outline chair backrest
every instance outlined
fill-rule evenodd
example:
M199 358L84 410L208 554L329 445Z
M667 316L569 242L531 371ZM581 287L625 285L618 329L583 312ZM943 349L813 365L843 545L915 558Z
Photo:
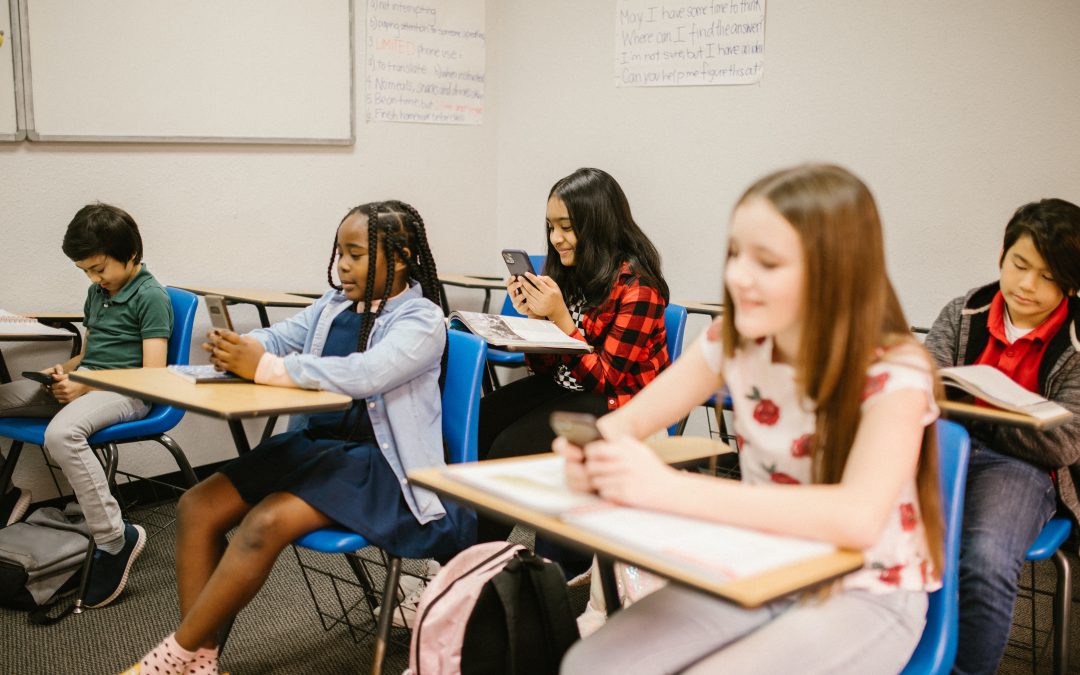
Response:
M171 301L174 317L173 330L169 340L167 358L167 363L171 365L188 365L189 361L195 313L197 309L198 301L197 296L190 292L180 289L168 287L167 292Z
M443 435L448 447L450 463L472 462L478 460L478 448L479 403L482 387L482 377L486 356L486 343L475 335L451 329L448 333L448 352L445 383L442 398L442 421Z
M687 317L686 307L674 304L668 304L665 310L664 320L667 338L666 342L670 362L674 362L681 354L683 347ZM677 435L680 423L675 423L668 428L669 437Z
M944 555L945 569L942 575L942 588L930 594L927 621L921 638L911 658L902 673L908 675L945 674L951 671L956 656L958 632L958 575L960 538L970 442L967 432L960 424L940 419L937 424L940 476L943 516L945 523Z
M508 293L505 297L502 309L500 313L506 316L519 317L524 316L514 309L512 301ZM534 269L542 276L543 270L546 260L546 254L544 255L530 255L529 257Z

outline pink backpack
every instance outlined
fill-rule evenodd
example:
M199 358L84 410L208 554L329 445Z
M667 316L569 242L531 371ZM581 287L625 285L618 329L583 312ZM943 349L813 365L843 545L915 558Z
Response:
M560 568L519 545L505 542L491 542L471 546L446 564L424 590L419 602L411 642L408 675L455 675L474 673L556 673L563 654L578 637L577 628L569 605L564 578Z

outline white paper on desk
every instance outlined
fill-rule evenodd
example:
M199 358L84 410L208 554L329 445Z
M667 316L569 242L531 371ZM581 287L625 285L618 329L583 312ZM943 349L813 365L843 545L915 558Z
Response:
M72 337L73 333L66 330L45 325L32 318L14 314L5 310L0 309L0 333L10 335L54 335Z
M570 491L565 479L565 460L560 457L548 456L534 459L523 459L511 461L484 462L451 466L445 470L448 476L506 499L545 513L558 515L579 507L600 503L600 499L594 496Z
M770 534L686 517L639 509L613 506L605 509L583 509L578 512L564 514L562 520L620 542L637 550L650 553L680 566L717 579L722 582L743 578L834 552L837 548L832 544Z

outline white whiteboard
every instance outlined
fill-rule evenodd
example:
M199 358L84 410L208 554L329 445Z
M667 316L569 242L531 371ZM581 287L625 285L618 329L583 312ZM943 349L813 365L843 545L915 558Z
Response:
M22 121L22 88L21 55L19 48L21 41L16 34L18 27L17 15L18 7L18 0L0 1L0 77L0 141L17 141L25 138Z
M355 138L353 106L353 0L19 0L26 39L24 43L27 136L34 141L134 141L351 144Z

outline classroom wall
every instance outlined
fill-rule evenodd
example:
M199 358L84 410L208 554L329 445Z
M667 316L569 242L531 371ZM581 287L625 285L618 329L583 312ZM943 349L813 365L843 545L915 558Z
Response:
M375 199L400 198L415 205L425 218L435 259L449 269L476 269L495 246L485 236L495 230L495 153L498 95L489 84L483 126L368 124L364 122L364 2L355 2L357 140L353 147L201 145L0 143L0 307L14 312L40 309L81 311L88 282L59 249L63 233L76 209L95 199L121 205L136 218L144 238L148 266L162 282L289 290L326 289L326 271L336 224L351 206ZM189 414L173 434L196 466L236 455L225 422ZM67 358L62 349L0 343L12 373L40 368ZM31 487L36 500L56 494L35 447L26 449L15 482ZM176 470L162 450L148 445L120 452L128 467L152 472ZM493 81L498 70L495 2L488 11L488 77ZM241 305L232 313L241 330L259 326L254 308ZM208 329L205 312L198 312L198 335ZM294 310L271 310L271 318L284 318ZM468 293L455 298L461 303L481 301ZM249 423L249 436L262 429L262 422Z
M1017 205L1050 195L1080 202L1080 134L1076 130L1080 100L1080 4L1070 0L989 1L873 0L768 0L764 76L757 86L615 88L615 1L506 0L500 4L497 215L501 245L542 250L544 201L553 182L583 164L605 168L621 181L639 223L659 246L674 298L719 299L728 217L735 200L754 179L777 168L808 161L831 161L845 165L863 177L877 197L884 222L891 275L912 323L929 325L947 299L994 278L1001 231Z

